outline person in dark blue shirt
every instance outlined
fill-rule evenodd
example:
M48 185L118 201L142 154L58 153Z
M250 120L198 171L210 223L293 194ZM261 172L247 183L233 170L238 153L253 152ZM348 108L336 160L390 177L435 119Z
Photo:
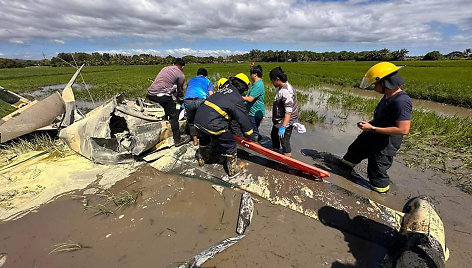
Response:
M214 91L212 82L207 78L208 74L207 70L204 68L199 68L197 72L197 76L192 78L188 80L185 94L184 99L184 105L187 116L187 125L189 129L190 134L192 137L194 146L198 146L197 135L197 131L194 125L195 115L197 110L207 97L213 94Z
M364 159L368 158L368 164L367 171L372 190L381 193L385 193L389 190L390 182L387 171L391 166L393 162L393 158L401 146L403 135L407 135L410 129L412 109L412 103L410 98L405 91L400 88L405 82L398 72L401 67L395 66L394 64L386 62L381 62L370 68L365 75L361 84L361 88L366 88L374 83L374 90L384 95L375 110L373 120L358 122L358 127L363 131L349 147L347 152L343 157L342 161L350 170Z

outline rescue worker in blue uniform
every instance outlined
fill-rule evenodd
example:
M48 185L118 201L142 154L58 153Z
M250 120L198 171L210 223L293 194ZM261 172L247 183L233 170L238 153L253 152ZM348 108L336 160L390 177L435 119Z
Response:
M204 165L205 162L209 160L210 153L207 148L213 139L217 143L220 151L225 158L225 166L229 176L233 176L240 172L241 167L237 162L237 143L233 136L233 123L237 123L243 135L252 140L256 139L241 95L248 90L249 83L249 79L244 73L240 73L233 77L230 77L220 90L208 97L198 109L196 113L194 123L199 132L199 150L197 154L197 159L200 165Z
M374 83L374 90L384 95L375 110L373 120L368 122L364 121L358 122L358 127L363 131L349 147L347 152L343 157L342 162L349 171L364 159L368 158L368 164L367 171L372 190L381 193L385 193L389 190L390 182L387 171L393 163L393 159L400 147L402 142L403 136L408 134L410 129L412 108L412 103L410 98L405 91L400 88L405 82L398 72L401 67L396 66L388 62L381 62L371 67L365 74L360 87L365 89Z

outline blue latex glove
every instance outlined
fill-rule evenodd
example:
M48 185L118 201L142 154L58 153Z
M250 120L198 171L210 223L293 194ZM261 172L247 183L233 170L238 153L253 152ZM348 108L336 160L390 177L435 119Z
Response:
M282 126L278 129L278 136L281 138L283 138L285 133L286 127Z

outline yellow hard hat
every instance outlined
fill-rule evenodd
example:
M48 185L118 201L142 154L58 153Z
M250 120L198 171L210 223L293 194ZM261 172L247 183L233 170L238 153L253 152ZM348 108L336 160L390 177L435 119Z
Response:
M241 80L247 84L249 87L250 82L249 78L243 73L238 73L235 77Z
M219 89L224 85L222 84L224 84L229 80L226 78L220 78L217 83L216 88Z
M379 81L383 78L399 70L399 69L403 67L404 66L397 66L391 63L387 62L380 62L371 67L365 74L362 81L360 85L360 88L366 88L368 87L374 83Z

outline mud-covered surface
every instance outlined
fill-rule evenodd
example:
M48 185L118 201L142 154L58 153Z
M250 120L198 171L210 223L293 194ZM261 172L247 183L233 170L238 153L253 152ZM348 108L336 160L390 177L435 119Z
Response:
M0 267L176 267L213 245L227 238L236 236L236 227L242 190L250 191L255 201L254 215L243 239L205 263L202 267L377 267L397 238L398 218L406 201L412 196L429 195L434 199L445 227L446 243L451 253L445 267L467 267L472 260L472 222L471 197L445 182L449 179L439 172L409 168L403 164L399 155L389 171L392 183L390 192L384 196L370 191L366 179L366 161L355 168L359 176L349 180L336 165L336 157L342 156L359 131L353 122L359 119L354 114L346 124L333 124L329 127L307 126L307 134L292 134L293 157L331 172L331 176L322 181L249 152L239 151L239 156L246 164L245 172L233 178L228 178L220 164L211 164L199 167L193 157L196 148L190 144L162 152L158 161L140 166L137 171L107 190L94 182L84 190L67 194L14 221L1 222L0 227ZM260 131L265 137L261 143L270 148L271 118L264 118ZM114 198L124 193L132 197L126 205L118 203ZM226 186L221 194L215 189L214 184ZM332 111L328 116L336 119L336 111Z
M79 193L65 196L53 203L44 206L36 213L32 213L14 222L4 223L0 229L1 252L8 253L5 267L170 267L186 261L205 249L228 237L235 236L235 231L241 192L227 188L220 195L208 182L163 174L146 165L109 190L114 194L124 190L137 195L136 205L119 209L100 195L83 195ZM311 267L314 263L328 267L334 264L374 263L385 254L385 249L381 247L382 241L366 241L350 233L326 226L320 222L296 212L275 205L256 197L255 210L252 223L246 231L246 237L223 253L206 263L203 267ZM337 226L354 225L356 220L349 219L346 213L329 207L325 207L320 211L324 222ZM81 244L84 248L71 252L48 253L64 242ZM85 209L85 205L105 204L114 210L114 214L93 216L97 213L92 209Z

